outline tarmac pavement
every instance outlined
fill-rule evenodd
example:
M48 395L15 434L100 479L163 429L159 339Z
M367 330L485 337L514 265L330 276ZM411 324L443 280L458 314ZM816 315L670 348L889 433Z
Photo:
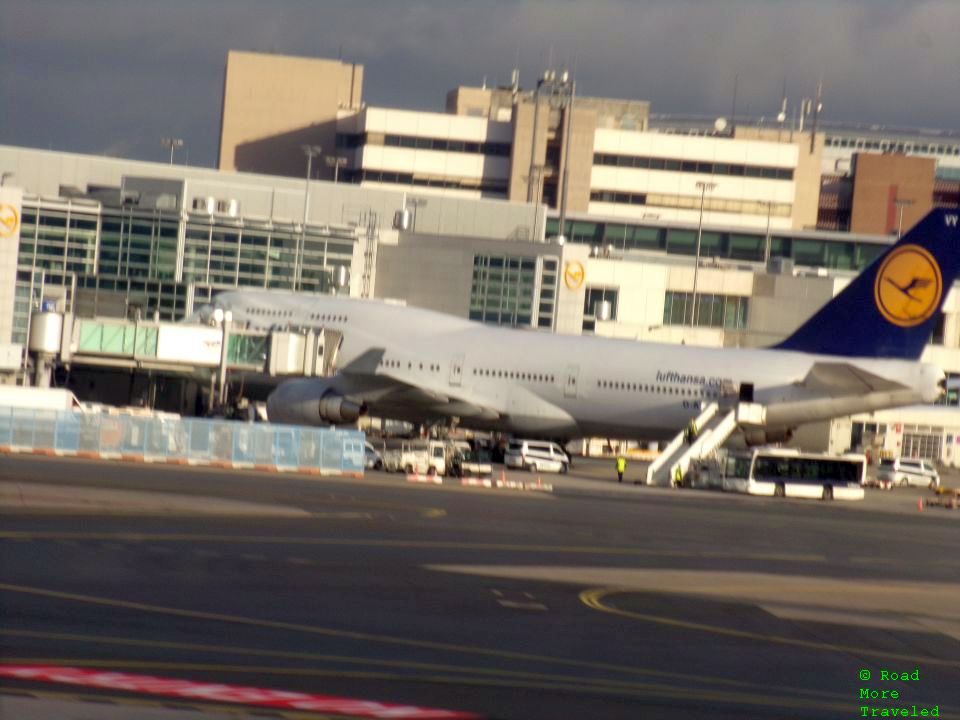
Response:
M53 665L449 709L494 718L830 718L859 716L859 672L918 668L923 681L901 687L907 702L939 707L940 717L958 717L960 572L954 516L950 512L895 513L863 503L788 501L616 484L604 463L579 462L570 476L543 476L557 485L553 494L406 483L404 476L376 474L357 480L41 458L0 459L0 480L43 494L50 485L63 497L165 497L163 513L144 513L141 506L0 508L0 665ZM0 680L0 699L22 719L142 718L144 697L120 690L90 689L7 678ZM242 514L196 515L191 507L218 502L299 510L300 516ZM148 698L185 720L225 710L215 703L198 708L183 700ZM879 503L899 504L898 492L878 493ZM110 714L101 714L91 700L110 700ZM321 717L333 714L301 713L279 717Z

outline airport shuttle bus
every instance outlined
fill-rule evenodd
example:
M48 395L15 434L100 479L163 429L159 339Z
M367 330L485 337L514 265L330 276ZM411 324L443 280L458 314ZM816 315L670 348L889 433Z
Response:
M864 455L851 455L838 456L804 453L787 449L759 448L747 453L733 453L727 457L724 469L723 489L729 491L778 497L818 498L826 500L839 499L861 500L864 495L863 487L866 477L867 460Z

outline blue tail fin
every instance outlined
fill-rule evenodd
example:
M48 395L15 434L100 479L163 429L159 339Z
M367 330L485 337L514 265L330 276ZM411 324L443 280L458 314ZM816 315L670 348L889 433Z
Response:
M929 340L946 296L960 272L960 210L938 210L933 211L852 281L843 291L824 306L788 338L775 347L779 349L838 356L918 359Z

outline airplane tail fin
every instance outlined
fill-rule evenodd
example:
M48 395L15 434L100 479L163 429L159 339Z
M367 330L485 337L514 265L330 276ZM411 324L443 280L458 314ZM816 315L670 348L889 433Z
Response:
M788 338L774 347L778 349L837 356L918 359L930 338L944 301L960 271L960 210L937 209L929 214L859 275L838 295L826 304Z

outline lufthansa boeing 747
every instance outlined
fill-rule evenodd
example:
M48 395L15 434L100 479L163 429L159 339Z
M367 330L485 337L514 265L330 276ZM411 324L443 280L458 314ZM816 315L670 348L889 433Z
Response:
M862 412L937 400L945 387L942 369L919 361L946 296L960 270L960 230L957 211L934 210L784 341L770 348L715 348L671 345L587 336L571 336L494 327L431 311L374 301L251 290L226 291L215 298L214 305L232 311L235 320L266 329L280 321L296 327L329 328L343 333L335 375L284 381L267 399L270 421L313 425L355 421L362 414L426 423L454 421L466 427L561 439L589 436L660 439L675 435L708 404L745 396L764 408L762 423L747 430L747 442L762 443L784 438L799 424Z

